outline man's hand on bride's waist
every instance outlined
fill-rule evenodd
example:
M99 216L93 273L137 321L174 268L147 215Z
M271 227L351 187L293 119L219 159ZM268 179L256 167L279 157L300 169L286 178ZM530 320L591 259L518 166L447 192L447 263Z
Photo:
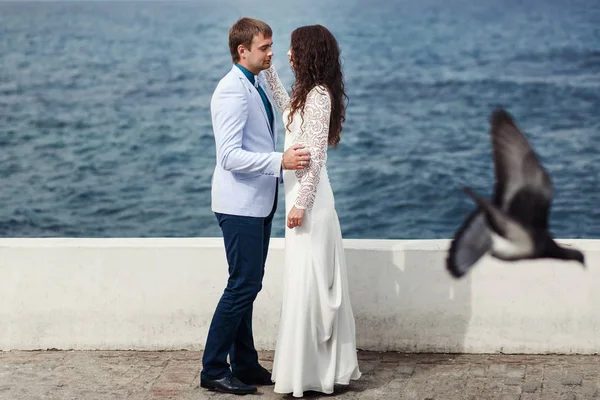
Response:
M300 144L296 144L287 149L283 154L282 159L282 168L288 170L300 170L304 169L309 165L310 161L310 152L306 150L304 146Z

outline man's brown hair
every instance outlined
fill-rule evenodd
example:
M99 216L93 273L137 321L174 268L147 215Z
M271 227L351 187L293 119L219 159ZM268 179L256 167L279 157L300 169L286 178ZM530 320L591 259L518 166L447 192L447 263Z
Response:
M250 50L254 36L261 34L266 38L272 37L272 30L270 26L261 20L247 17L243 17L233 24L229 31L229 45L232 61L235 63L239 62L240 58L239 54L237 50L238 46L241 45Z

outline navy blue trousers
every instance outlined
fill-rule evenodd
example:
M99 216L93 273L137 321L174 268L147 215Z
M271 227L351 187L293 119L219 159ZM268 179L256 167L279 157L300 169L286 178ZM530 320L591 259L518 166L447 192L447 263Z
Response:
M271 232L272 221L277 205L277 194L271 212L266 218L249 217L215 213L223 234L229 270L229 276L226 288L217 306L210 326L203 356L203 369L201 374L204 379L220 379L226 376L250 373L259 366L258 355L253 342L252 324L253 302L261 289ZM231 364L231 368L227 361L228 354Z

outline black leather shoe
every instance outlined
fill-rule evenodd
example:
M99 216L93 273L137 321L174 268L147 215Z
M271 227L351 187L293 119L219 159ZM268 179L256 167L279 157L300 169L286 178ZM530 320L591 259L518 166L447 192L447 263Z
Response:
M220 392L241 395L254 393L258 390L256 387L246 384L242 382L237 378L232 376L228 376L220 379L215 380L205 379L201 377L200 382L201 387L211 390L215 390Z
M271 374L268 370L263 367L259 365L256 369L252 370L252 372L243 374L235 373L234 374L240 381L248 385L273 385L274 383L271 378Z

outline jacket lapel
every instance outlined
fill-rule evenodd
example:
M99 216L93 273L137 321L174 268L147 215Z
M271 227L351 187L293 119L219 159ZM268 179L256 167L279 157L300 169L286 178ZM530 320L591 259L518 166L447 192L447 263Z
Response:
M261 110L270 133L273 138L273 134L265 107L261 97L256 87L252 87L252 93L254 98L258 104ZM249 81L248 83L252 86Z
M275 142L273 129L272 131L265 108L260 95L256 87L254 87L245 75L234 65L233 70L249 91L251 96L255 101L262 113L266 124L272 139ZM260 74L258 77L258 83L262 82ZM263 89L264 91L264 85L262 85ZM272 105L271 98L270 100Z
M257 89L255 89L260 105L272 138L276 144L276 139L274 129L276 117L276 111L273 105L273 101L269 95L269 92L265 89L265 85L264 80L262 74L257 75L257 81L260 86L265 94L271 106L273 115L273 128L272 128L268 118L264 104L260 95Z

